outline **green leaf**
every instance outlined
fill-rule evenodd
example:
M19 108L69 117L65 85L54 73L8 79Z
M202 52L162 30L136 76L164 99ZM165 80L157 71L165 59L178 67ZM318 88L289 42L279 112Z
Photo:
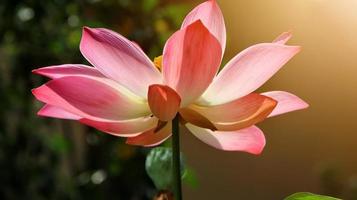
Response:
M173 180L172 173L173 175L172 168L172 152L171 148L163 147L159 147L152 149L146 158L146 162L145 164L147 173L154 183L157 189L162 190L172 190L172 184ZM181 153L181 174L184 175L184 170L185 172L183 157Z
M314 194L305 192L299 192L301 193L296 193L284 199L285 200L342 200L340 199L339 199L331 197L319 195Z
M196 174L194 170L188 167L186 167L185 171L182 178L184 183L185 184L193 188L197 188L199 184L199 182Z

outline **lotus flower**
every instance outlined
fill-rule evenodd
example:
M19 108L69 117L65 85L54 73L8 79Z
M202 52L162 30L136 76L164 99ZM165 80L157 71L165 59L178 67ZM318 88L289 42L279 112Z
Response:
M219 72L220 67L226 44L226 29L221 11L216 1L210 0L201 4L188 14L179 30L172 35L165 44L163 55L152 62L137 44L108 29L84 27L79 50L94 67L77 64L69 64L39 68L32 72L53 79L32 91L35 97L46 105L37 113L41 116L75 120L109 134L127 138L127 144L146 146L156 146L171 136L172 119L178 114L183 125L199 139L211 146L222 150L233 151L243 151L258 155L265 146L265 138L263 132L255 125L267 118L308 107L303 100L288 92L276 91L259 94L254 91L269 79L300 50L300 46L289 46L284 44L291 38L291 33L284 33L272 42L253 45L237 55Z

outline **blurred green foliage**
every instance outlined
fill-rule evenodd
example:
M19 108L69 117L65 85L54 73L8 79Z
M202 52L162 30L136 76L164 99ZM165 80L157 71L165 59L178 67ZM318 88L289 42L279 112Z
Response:
M82 26L110 28L137 42L152 57L160 55L165 41L178 26L187 10L184 5L160 0L1 0L0 5L0 146L0 199L107 199L150 199L155 192L154 185L145 173L145 160L146 150L125 145L121 139L101 133L73 122L61 120L40 118L35 113L41 106L31 94L31 88L37 87L47 79L32 75L30 70L45 66L69 63L86 63L79 51L79 44Z
M157 189L161 191L173 191L172 185L173 181L172 162L172 151L171 147L161 147L163 146L151 149L146 158L145 167L147 173L151 179L154 183ZM181 160L180 158L181 164L181 170L182 180L184 184L192 188L198 187L198 179L194 170L188 166L185 161L183 153L181 151ZM165 143L166 146L169 142Z
M153 181L157 189L162 190L166 190L173 191L173 179L172 174L173 176L172 155L172 149L167 147L157 147L153 149L152 149L147 156L146 159L145 165L146 171L149 176ZM180 154L181 168L180 166L181 172L181 174L182 178L185 173L186 169L185 168L185 162L182 153Z
M319 195L314 194L305 192L299 192L301 193L297 193L290 196L284 199L285 200L342 200L340 199L339 199L331 197Z

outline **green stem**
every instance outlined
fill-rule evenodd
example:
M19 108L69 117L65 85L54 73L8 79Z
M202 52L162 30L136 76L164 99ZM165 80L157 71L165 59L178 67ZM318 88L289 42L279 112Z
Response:
M172 143L173 161L172 159L173 165L173 184L175 200L182 200L181 180L181 171L180 167L181 163L180 160L180 146L179 127L179 117L177 114L176 116L172 122Z

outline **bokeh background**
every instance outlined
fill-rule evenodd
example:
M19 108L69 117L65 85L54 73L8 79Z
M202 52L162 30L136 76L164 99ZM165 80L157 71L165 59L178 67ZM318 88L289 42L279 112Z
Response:
M259 91L283 90L295 93L310 103L310 109L270 119L258 125L266 132L267 147L261 156L253 156L245 153L218 151L200 142L184 129L182 135L182 148L188 163L195 171L199 184L195 187L184 187L184 199L214 199L277 200L297 191L309 191L353 200L357 198L357 122L357 38L357 0L218 0L225 17L228 35L228 42L225 61L252 44L271 41L283 31L293 30L294 36L290 43L303 46L303 50L268 82ZM126 146L122 140L69 121L40 118L35 114L41 105L31 95L30 89L38 86L47 80L31 74L31 70L43 66L65 63L86 63L80 53L78 48L82 25L110 28L138 42L152 58L160 54L165 41L179 26L185 14L201 1L147 0L1 0L0 7L0 199L150 199L155 193L155 188L145 173L144 162L148 149Z

